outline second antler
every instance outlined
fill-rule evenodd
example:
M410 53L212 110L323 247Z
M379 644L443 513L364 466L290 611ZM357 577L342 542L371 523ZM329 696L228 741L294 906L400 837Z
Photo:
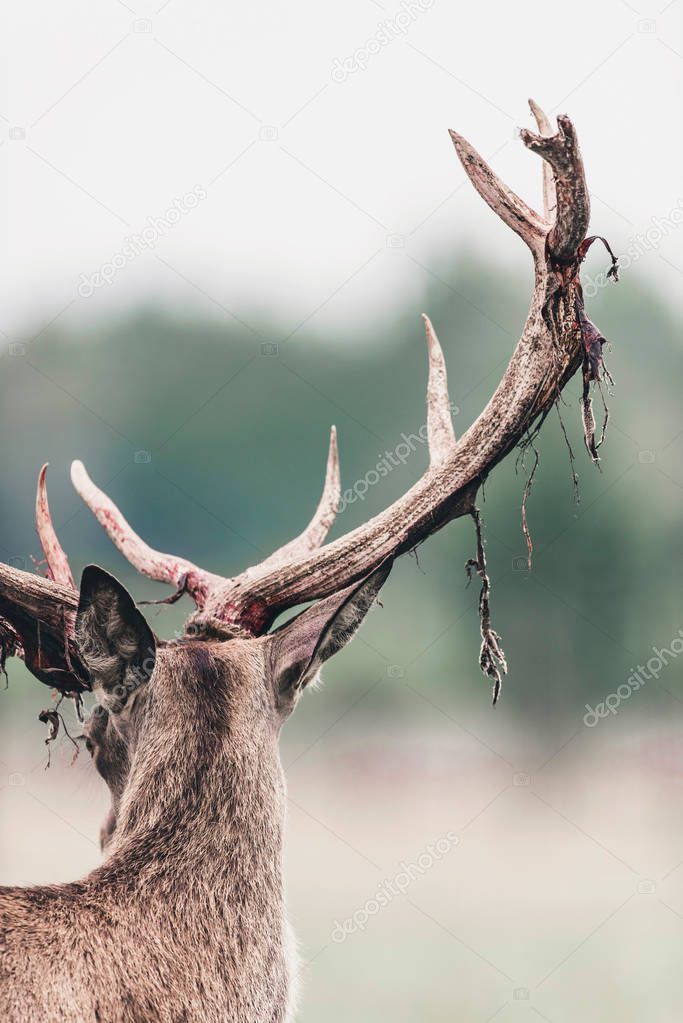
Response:
M183 559L153 550L136 534L109 498L92 483L80 461L73 464L72 477L75 487L124 556L139 572L176 587L176 597L188 592L198 608L191 620L194 627L228 635L260 636L267 631L281 611L341 591L386 562L411 549L455 517L474 514L478 532L478 559L470 563L482 578L482 668L493 678L496 697L505 663L488 615L488 586L475 495L492 469L549 412L564 386L582 363L584 368L584 418L588 450L597 458L587 385L600 377L602 337L585 315L579 270L590 240L586 238L591 206L575 129L567 117L559 116L555 132L540 107L529 101L539 132L521 131L523 144L543 160L544 214L540 215L504 184L472 146L456 132L450 133L457 155L476 190L498 216L524 240L532 253L535 285L525 326L503 377L484 410L458 441L453 434L443 353L431 322L424 316L428 351L427 417L430 463L424 475L406 494L368 522L331 543L323 544L339 507L340 487L336 437L332 429L326 479L318 508L306 531L262 562L231 578L220 577ZM44 488L44 469L39 484L37 526L52 582L30 577L33 588L40 586L47 607L61 606L67 629L74 603L63 594L74 587L67 561L52 528ZM15 606L17 579L2 578L0 571L0 639L6 649L10 639L18 649L31 643L22 638L22 616ZM72 653L68 641L59 666L63 668Z

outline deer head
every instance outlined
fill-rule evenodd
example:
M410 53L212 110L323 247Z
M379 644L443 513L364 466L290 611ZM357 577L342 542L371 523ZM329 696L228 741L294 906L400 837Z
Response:
M126 834L134 834L142 807L150 820L159 816L153 800L163 801L163 783L148 784L173 757L199 755L206 771L212 744L260 767L258 787L263 799L279 784L275 748L279 727L325 660L343 646L360 625L396 559L453 519L470 514L477 524L477 556L468 564L481 576L481 664L498 696L506 661L490 620L487 573L475 495L495 465L539 426L578 367L584 366L584 412L589 450L597 458L588 384L600 374L594 328L585 315L578 271L587 246L589 199L575 128L567 117L558 117L556 131L542 111L531 102L539 133L521 131L522 142L543 160L544 213L540 215L509 189L465 139L451 131L455 151L475 188L495 213L524 240L533 257L534 283L529 315L506 371L485 409L457 441L452 428L444 357L433 326L425 315L428 366L427 401L429 467L412 488L378 516L331 543L325 543L341 496L335 429L331 432L327 471L320 503L305 531L263 561L231 578L223 578L180 557L155 551L137 535L111 500L92 482L80 461L72 464L73 485L120 551L139 572L175 588L168 602L187 594L196 604L183 638L169 643L155 637L123 586L96 566L85 569L78 593L67 560L52 527L46 492L45 466L39 476L35 521L49 571L46 579L5 566L0 567L0 639L3 655L18 654L41 682L73 697L93 689L100 703L87 728L89 748L112 793L112 812L103 832L108 843L124 816ZM283 627L270 631L279 614L308 602L315 602Z
M280 727L324 662L354 635L391 569L388 562L361 581L317 603L283 627L262 638L212 636L208 640L191 626L183 640L168 645L158 641L123 585L97 566L88 566L83 573L74 630L76 642L98 700L84 727L86 746L111 793L111 808L101 832L101 846L108 846L121 819L128 843L155 829L182 810L165 799L169 788L174 799L174 780L181 785L197 773L229 770L233 778L216 778L213 794L270 807L273 790L281 789L277 743ZM255 788L245 801L245 785ZM160 784L150 786L150 780L156 777Z

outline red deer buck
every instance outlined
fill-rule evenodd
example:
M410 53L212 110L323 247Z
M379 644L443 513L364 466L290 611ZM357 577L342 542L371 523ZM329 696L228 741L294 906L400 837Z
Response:
M575 129L567 117L558 117L556 128L532 102L538 133L522 130L523 144L543 159L544 215L538 214L504 184L466 140L450 132L459 159L479 195L530 248L534 266L533 295L526 325L503 377L485 409L458 441L452 429L443 354L431 323L425 318L429 370L427 391L429 467L417 483L385 511L336 541L325 543L341 495L336 440L332 431L323 495L308 528L261 563L229 579L147 546L77 461L72 472L74 486L124 556L139 572L176 588L170 601L189 594L196 606L181 640L157 639L123 586L99 567L87 566L78 591L51 522L43 468L38 483L36 522L48 569L48 579L0 565L0 653L20 656L39 681L77 700L90 690L98 701L85 726L86 745L111 794L111 807L100 833L105 862L82 880L56 886L0 888L1 1019L7 1023L277 1023L291 1018L296 969L285 915L282 874L285 788L278 750L280 728L323 663L355 634L397 558L457 517L473 516L477 529L477 556L468 566L480 575L481 663L497 698L506 661L490 621L487 578L476 493L495 465L539 426L576 370L583 366L585 438L593 456L597 450L588 384L600 378L602 337L584 315L579 269L588 245L589 198ZM272 628L278 615L307 602L311 606L281 627Z

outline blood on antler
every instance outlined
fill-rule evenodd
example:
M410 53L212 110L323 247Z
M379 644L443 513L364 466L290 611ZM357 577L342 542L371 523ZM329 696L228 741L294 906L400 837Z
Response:
M336 438L333 428L322 498L307 529L268 558L231 578L221 577L182 558L153 550L136 534L110 499L91 481L80 461L72 466L73 485L121 552L138 571L193 597L197 610L189 622L207 635L257 637L266 632L280 613L303 603L336 593L372 572L379 565L409 551L454 518L473 514L477 525L477 558L470 563L483 580L482 668L492 677L497 694L506 662L490 620L488 581L475 496L490 472L549 412L567 382L580 366L594 365L595 348L586 349L587 328L578 270L585 254L590 202L576 131L567 116L559 116L555 130L542 110L530 100L539 133L521 130L523 144L543 160L543 214L534 210L501 181L479 153L459 133L450 133L457 155L475 189L501 220L522 238L533 255L534 283L529 313L520 338L501 381L481 414L457 441L452 428L444 356L431 321L425 317L428 358L427 412L430 465L421 478L398 500L368 522L330 543L324 543L339 504L340 485ZM83 684L77 674L77 656L72 644L71 619L77 601L67 561L52 528L41 471L36 519L50 579L40 579L3 566L0 570L0 639L7 634L41 680L64 690L68 685L58 672L73 672L72 690ZM39 675L40 665L47 657L52 676ZM35 621L42 621L41 641L37 641Z

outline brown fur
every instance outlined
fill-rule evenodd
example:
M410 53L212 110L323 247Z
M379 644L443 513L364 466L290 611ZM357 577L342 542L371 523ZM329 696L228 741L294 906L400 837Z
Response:
M277 746L281 716L273 688L264 671L264 641L232 641L224 643L196 643L159 650L152 682L137 691L122 715L96 714L88 725L96 765L110 786L116 824L107 845L107 861L80 882L54 887L0 891L0 916L3 944L0 1019L7 1022L100 1021L107 1023L177 1023L196 1020L226 1023L272 1023L286 1019L290 973L284 918L281 869L284 787Z
M75 634L99 701L85 727L87 748L111 792L111 808L100 834L106 861L80 882L60 886L0 889L1 1019L4 1023L281 1023L290 1018L295 967L284 906L281 862L286 790L277 747L281 726L324 660L352 638L392 567L388 563L365 580L309 608L283 628L261 639L201 637L160 646L122 584L92 565L83 574Z

